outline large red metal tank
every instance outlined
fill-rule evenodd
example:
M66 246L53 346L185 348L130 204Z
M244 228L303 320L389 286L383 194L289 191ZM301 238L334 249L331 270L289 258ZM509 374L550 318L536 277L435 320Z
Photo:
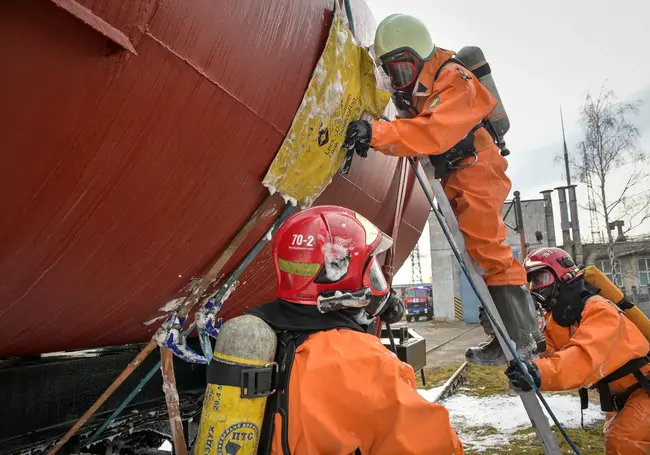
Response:
M172 299L185 295L192 280L204 273L268 193L260 183L290 126L327 37L334 2L328 0L4 0L0 5L0 157L0 357L148 341L162 319L145 326L145 322L165 315L159 309ZM356 159L348 177L338 176L316 202L342 205L355 209L390 233L395 209L398 180L396 159L373 153L367 160ZM228 318L273 297L275 274L267 247L241 279L241 284L221 311ZM396 268L403 263L421 233L428 214L426 199L410 178L398 242ZM362 44L370 44L376 23L363 1L352 1L357 35ZM278 215L265 217L225 270L232 268Z

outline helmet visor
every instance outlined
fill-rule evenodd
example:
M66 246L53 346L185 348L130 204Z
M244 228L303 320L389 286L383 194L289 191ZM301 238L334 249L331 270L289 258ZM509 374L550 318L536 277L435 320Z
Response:
M391 61L384 65L385 70L389 77L390 78L393 89L398 90L403 89L411 85L416 79L418 75L418 71L416 65L410 61Z
M379 242L372 252L373 255L378 255L390 249L393 244L393 239L389 236L383 233L380 233L380 237Z
M367 219L358 213L355 212L355 217L363 227L365 232L365 241L367 246L373 245L376 241L377 243L375 247L370 254L377 255L389 249L393 243L393 239L381 231L372 223Z
M370 289L373 295L385 295L389 289L387 281L375 256L373 256L365 271L363 281L364 286Z
M528 277L529 281L529 289L532 291L536 291L549 286L555 282L555 279L553 275L550 271L546 269L542 269L531 273L530 272Z

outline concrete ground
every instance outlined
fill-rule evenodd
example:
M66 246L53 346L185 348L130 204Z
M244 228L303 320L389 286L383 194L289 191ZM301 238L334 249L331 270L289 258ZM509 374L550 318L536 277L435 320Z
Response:
M478 324L467 324L460 322L449 322L427 321L422 319L418 322L413 322L407 323L403 321L393 325L393 327L407 326L412 329L426 340L427 358L427 368L443 366L453 364L461 364L464 360L464 352L468 347L477 345L488 338Z

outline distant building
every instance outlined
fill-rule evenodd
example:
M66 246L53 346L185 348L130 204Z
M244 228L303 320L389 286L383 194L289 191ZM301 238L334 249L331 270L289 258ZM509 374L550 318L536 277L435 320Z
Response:
M525 239L528 251L539 248L548 246L548 235L546 225L544 199L533 199L523 200L522 198L521 202ZM503 214L505 223L507 224L507 233L506 242L513 250L513 255L522 262L524 258L521 255L521 247L520 234L513 229L516 225L514 206L513 201L507 201L504 206ZM539 236L542 239L538 240Z
M567 247L561 247L570 253L576 262L588 265L595 265L607 275L646 315L650 316L650 236L635 238L624 238L621 232L622 221L612 222L612 228L617 227L620 240L614 245L615 261L613 271L607 253L607 245L603 243L583 243L580 236L574 185L556 188L560 209L559 218L562 236L556 242L554 217L552 205L552 190L542 192L544 198L521 200L525 245L528 252L538 248L564 243ZM461 270L435 216L431 213L429 220L434 309L435 318L445 320L462 320L466 322L478 322L478 299ZM514 257L523 262L520 234L516 230L516 220L513 200L504 204L503 214L507 229L506 243L512 248Z
M612 270L607 252L607 245L602 243L583 243L584 265L594 265L606 274L626 295L633 302L646 314L650 316L650 237L641 237L617 242L614 247L615 258L614 270Z

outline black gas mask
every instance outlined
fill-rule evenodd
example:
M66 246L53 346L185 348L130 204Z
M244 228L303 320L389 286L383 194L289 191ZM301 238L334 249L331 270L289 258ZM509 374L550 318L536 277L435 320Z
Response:
M529 267L527 275L530 292L544 309L551 312L554 321L561 326L568 327L579 322L587 298L594 294L592 286L585 283L584 278L580 273L580 269L567 254L555 259L560 267L553 267L549 265L541 268L533 269L534 264Z
M544 287L536 289L530 293L538 303L547 311L551 312L554 321L559 325L563 327L569 327L579 322L586 298L594 294L585 287L584 279L580 277L568 283L559 283L556 281Z
M555 282L545 287L534 290L536 291L531 291L531 294L536 302L540 304L543 309L548 312L553 307L556 302L556 299L558 295L557 283Z

